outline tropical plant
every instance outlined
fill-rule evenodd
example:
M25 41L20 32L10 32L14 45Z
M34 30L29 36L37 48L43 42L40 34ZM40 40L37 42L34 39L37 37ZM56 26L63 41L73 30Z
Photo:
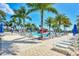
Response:
M23 20L23 24L25 24L25 20L27 19L32 20L30 16L29 17L26 11L25 7L22 6L18 11L18 13L19 13L22 20Z
M79 30L79 14L77 17L77 22L78 32Z
M25 23L26 21L25 20L27 19L32 20L30 16L28 16L26 9L23 5L22 7L19 8L21 9L15 10L15 14L11 16L12 18L16 19L17 23L16 21L17 25L19 25L22 27L25 27Z
M5 23L6 29L4 30L9 31L12 26L12 21L6 21Z
M79 30L79 21L77 24L78 28L78 32Z
M53 13L57 14L57 10L53 7L53 4L49 3L30 3L26 4L26 5L31 8L29 9L28 13L30 13L35 11L39 11L41 14L41 30L43 27L43 23L44 11L49 11ZM43 34L41 32L41 40L43 38Z
M0 22L4 22L6 19L6 13L1 10L0 11Z
M70 27L71 23L69 18L67 16L63 16L62 24L64 27L64 34L66 32L66 28L69 27Z
M64 27L64 32L67 26L68 28L71 24L71 23L68 17L62 14L58 14L55 18L56 22L57 21L59 31L58 29L59 33L61 30L61 25L65 26Z
M46 21L45 19L45 23L49 28L49 35L51 31L51 29L50 31L53 19L52 17L48 17Z
M25 26L27 30L31 28L32 31L37 31L38 29L38 27L34 24L30 23L26 23L28 24L25 24Z
M53 31L55 34L56 37L57 35L56 34L58 31L58 27L57 20L53 19L52 22L51 26L53 30Z
M61 28L63 17L63 15L59 14L55 17L55 19L57 22L58 28L58 32L62 31L60 30Z

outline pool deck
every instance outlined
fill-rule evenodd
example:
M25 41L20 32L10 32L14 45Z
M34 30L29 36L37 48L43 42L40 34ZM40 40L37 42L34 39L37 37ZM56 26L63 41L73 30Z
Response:
M61 53L54 50L52 50L53 46L53 42L59 41L62 40L69 39L73 36L69 35L67 35L60 37L56 37L52 39L44 40L40 40L29 38L23 36L17 35L4 35L6 36L2 37L2 48L3 52L2 55L12 55L25 56L66 56L66 55Z

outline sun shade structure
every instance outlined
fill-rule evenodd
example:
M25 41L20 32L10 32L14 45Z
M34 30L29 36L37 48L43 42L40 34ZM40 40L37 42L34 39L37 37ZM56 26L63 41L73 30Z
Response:
M3 33L4 32L4 28L3 25L4 27L3 23L0 23L0 33Z
M78 29L76 24L75 24L72 31L73 35L76 35L78 33Z
M40 31L40 33L45 33L49 31L46 29L42 28L38 31Z

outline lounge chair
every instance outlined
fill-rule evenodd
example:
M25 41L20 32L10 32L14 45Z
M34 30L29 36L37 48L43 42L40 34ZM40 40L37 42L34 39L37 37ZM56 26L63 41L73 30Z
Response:
M0 33L0 36L4 36L4 33Z
M63 41L57 42L55 43L53 47L53 49L66 55L76 55L76 53L74 45L75 41L73 40L67 40L69 41L65 40L61 40Z
M66 55L74 55L76 54L72 52L74 52L74 48L67 45L62 44L58 44L54 46L53 49L57 50L57 51Z

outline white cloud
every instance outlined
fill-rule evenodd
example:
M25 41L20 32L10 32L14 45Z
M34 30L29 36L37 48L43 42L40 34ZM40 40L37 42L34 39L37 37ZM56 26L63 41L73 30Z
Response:
M5 13L13 15L14 13L14 11L10 8L8 4L2 3L0 3L0 10L3 10Z

